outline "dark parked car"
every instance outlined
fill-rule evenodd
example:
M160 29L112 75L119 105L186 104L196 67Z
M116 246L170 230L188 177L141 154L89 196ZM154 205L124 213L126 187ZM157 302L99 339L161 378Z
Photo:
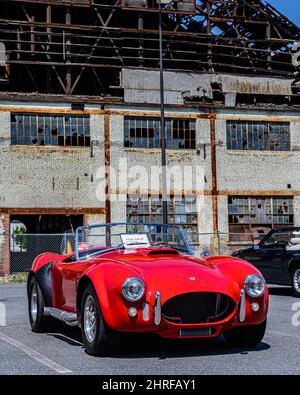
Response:
M292 287L294 294L298 297L300 297L300 227L295 227L291 228L280 228L271 230L262 240L250 248L238 251L232 254L233 256L238 257L250 262L259 269L264 276L267 282L271 284L289 285Z

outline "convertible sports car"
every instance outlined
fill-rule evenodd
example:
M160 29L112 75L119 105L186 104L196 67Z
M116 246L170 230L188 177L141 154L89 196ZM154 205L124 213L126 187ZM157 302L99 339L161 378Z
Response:
M254 346L261 342L265 333L268 307L268 293L264 279L259 271L249 263L237 258L229 257L194 257L187 237L180 227L174 225L118 223L112 224L80 227L75 232L75 252L63 255L51 253L45 253L37 257L34 262L28 278L28 295L29 317L33 332L50 331L52 325L59 320L70 326L80 326L86 351L93 355L107 355L118 349L122 332L149 332L158 334L162 337L179 339L216 337L222 334L230 346Z
M292 287L295 296L300 297L300 227L290 227L288 228L280 228L274 229L265 235L259 243L254 243L252 247L242 250L237 251L232 255L250 262L260 270L268 283L273 284L287 285Z

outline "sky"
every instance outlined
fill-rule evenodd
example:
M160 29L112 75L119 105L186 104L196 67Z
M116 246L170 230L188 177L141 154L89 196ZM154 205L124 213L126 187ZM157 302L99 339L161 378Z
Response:
M300 0L267 0L267 2L271 4L273 6L279 11L285 15L291 20L299 26L300 26Z

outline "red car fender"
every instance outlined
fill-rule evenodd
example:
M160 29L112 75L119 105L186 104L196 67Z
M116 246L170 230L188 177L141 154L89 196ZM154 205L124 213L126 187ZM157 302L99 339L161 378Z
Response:
M144 280L140 274L132 268L130 268L126 265L119 264L109 261L100 265L96 265L90 268L84 273L83 277L87 277L91 280L98 298L99 303L102 314L105 321L110 327L116 330L121 330L129 326L133 326L134 322L128 317L128 309L131 305L141 309L142 302L132 303L126 300L122 294L122 286L126 279L132 277L136 277Z
M64 257L65 259L65 257L59 254L46 252L47 253L43 253L37 256L34 261L31 270L31 272L35 273L45 265L52 261L59 261L61 262Z
M232 277L236 282L240 283L241 289L244 285L244 282L247 277L252 274L256 274L261 276L262 278L263 276L259 270L247 261L237 258L225 256L220 257L210 257L206 260L220 271L226 276Z
M240 283L240 288L243 289L244 287L244 282L247 277L252 274L256 274L263 277L260 271L254 266L250 263L242 259L237 258L233 257L223 256L225 257L208 257L207 260L208 261L219 270L226 276L230 276ZM256 298L250 297L246 292L246 319L244 323L237 322L236 324L239 326L244 325L256 324L264 321L269 309L269 299L267 286L265 292L262 297ZM257 303L260 305L260 309L258 312L254 312L251 308L251 303Z

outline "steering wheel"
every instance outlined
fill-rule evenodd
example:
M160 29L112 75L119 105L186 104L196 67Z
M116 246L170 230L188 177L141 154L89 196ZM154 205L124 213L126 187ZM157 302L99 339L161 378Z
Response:
M290 243L284 240L280 240L282 241L279 241L274 244L276 248L277 247L281 248L285 248L291 245L290 244Z

